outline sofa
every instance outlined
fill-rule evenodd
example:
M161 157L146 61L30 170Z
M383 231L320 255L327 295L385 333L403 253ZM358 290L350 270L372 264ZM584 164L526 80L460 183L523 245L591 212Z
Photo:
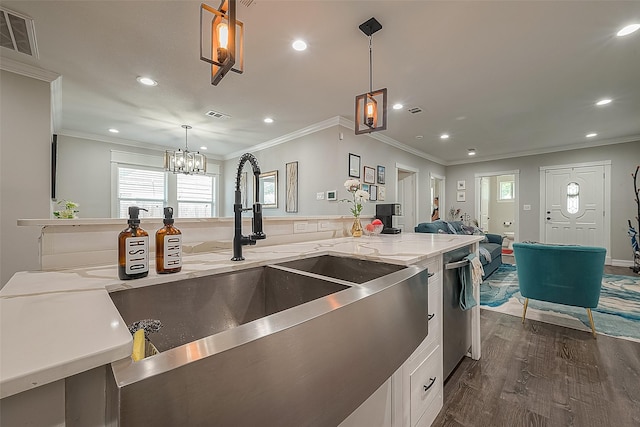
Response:
M597 337L591 309L598 307L606 254L606 249L601 247L566 245L553 245L529 243L514 243L513 247L517 270L520 293L525 299L522 318L524 324L529 299L537 300L585 308L589 319L593 337Z
M483 278L489 277L502 263L502 248L503 236L496 234L484 233L476 227L470 226L465 226L462 221L451 221L438 220L428 223L421 223L414 227L414 231L418 233L450 234L477 235L481 234L485 236L485 240L480 242L480 259L483 266L484 274Z

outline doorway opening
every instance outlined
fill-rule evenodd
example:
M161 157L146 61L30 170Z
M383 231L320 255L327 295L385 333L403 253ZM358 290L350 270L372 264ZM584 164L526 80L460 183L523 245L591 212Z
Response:
M518 241L519 233L519 211L518 207L519 193L519 170L505 171L476 174L476 194L481 195L476 200L476 217L480 228L485 232L504 236L503 246L509 251L513 242Z
M400 229L404 232L413 232L414 228L417 224L418 212L417 199L418 201L418 169L396 163L396 195L397 201L401 206L402 215L392 217L396 223L392 226Z
M429 199L431 204L430 209L430 220L434 221L438 219L445 219L445 212L441 210L440 206L446 206L446 202L444 198L445 181L444 177L436 174L430 173L430 192Z

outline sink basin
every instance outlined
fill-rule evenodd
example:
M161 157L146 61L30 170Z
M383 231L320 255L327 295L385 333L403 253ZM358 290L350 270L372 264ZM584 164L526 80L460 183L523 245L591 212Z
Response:
M110 296L127 325L142 319L156 319L161 321L163 325L159 332L150 334L150 340L160 352L218 333L348 288L349 286L267 266L210 276L189 279L157 285L112 292Z
M159 319L165 326L149 337L160 353L135 362L129 357L112 363L107 378L107 415L121 427L145 425L314 425L323 426L338 425L391 376L426 337L428 332L428 273L424 267L395 265L335 256L321 256L272 265L112 292L110 296L127 324L144 319Z
M404 266L352 258L325 255L276 264L278 265L294 269L342 280L358 284L361 284L405 268Z

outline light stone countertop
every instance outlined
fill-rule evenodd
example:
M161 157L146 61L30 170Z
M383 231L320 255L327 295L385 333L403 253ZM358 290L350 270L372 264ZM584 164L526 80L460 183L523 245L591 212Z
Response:
M132 348L132 337L109 296L109 291L152 285L253 267L321 255L348 256L403 265L411 265L448 251L480 241L482 237L439 234L404 233L395 235L364 236L360 238L342 238L269 246L243 246L244 262L231 262L231 250L184 256L182 272L165 275L156 274L154 263L150 261L150 272L146 278L128 281L118 279L117 266L92 267L51 272L17 272L0 291L0 399L130 356Z

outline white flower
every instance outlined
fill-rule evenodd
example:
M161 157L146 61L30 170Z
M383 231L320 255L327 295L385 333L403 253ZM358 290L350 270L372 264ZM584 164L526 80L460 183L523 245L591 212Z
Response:
M354 195L358 202L359 203L366 202L369 198L369 193L363 190L357 190Z
M360 181L356 179L347 179L344 184L345 189L349 192L353 193L357 191L360 187Z

